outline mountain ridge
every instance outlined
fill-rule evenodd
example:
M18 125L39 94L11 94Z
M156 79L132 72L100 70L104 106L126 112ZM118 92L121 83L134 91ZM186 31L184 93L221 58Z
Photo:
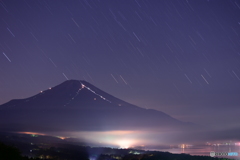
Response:
M105 92L91 84L85 81L79 80L68 80L58 85L43 91L33 96L23 99L18 99L12 100L0 106L0 113L2 121L0 124L4 125L9 124L16 126L16 124L27 126L39 126L49 127L66 128L72 130L86 130L107 128L110 129L138 128L139 129L143 128L166 127L180 128L185 126L194 125L187 122L182 122L163 112L152 109L145 109L129 103L115 97ZM36 127L28 127L32 129Z

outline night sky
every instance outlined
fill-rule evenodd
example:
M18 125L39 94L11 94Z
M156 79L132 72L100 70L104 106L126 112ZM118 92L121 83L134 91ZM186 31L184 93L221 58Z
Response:
M12 99L26 98L61 83L67 79L85 80L105 91L121 99L144 108L150 108L162 111L179 120L214 126L236 127L240 119L240 0L234 0L56 0L0 0L0 105Z

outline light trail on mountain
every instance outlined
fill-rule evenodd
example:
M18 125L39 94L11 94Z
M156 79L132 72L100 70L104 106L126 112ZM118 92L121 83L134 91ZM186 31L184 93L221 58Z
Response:
M66 106L70 104L78 95L81 90L85 88L90 91L94 94L101 98L102 99L110 103L113 103L111 101L107 99L103 96L99 94L98 94L90 88L85 85L84 84L80 82L81 84L80 88L78 90L74 96L68 101L70 102L68 102L63 106Z
M81 83L83 87L84 88L88 89L90 91L101 98L102 99L110 103L113 103L111 101L102 96L103 95L98 94L94 91L88 87Z

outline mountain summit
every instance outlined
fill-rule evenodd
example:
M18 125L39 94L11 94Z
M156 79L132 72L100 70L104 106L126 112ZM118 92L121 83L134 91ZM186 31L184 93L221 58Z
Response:
M162 112L151 109L146 109L130 104L115 97L99 89L86 81L78 80L68 80L56 86L40 92L40 93L29 98L23 99L12 100L0 106L0 130L23 131L27 130L36 131L52 130L81 131L88 131L93 130L97 131L108 130L146 129L155 128L182 128L191 125L191 124L179 121Z

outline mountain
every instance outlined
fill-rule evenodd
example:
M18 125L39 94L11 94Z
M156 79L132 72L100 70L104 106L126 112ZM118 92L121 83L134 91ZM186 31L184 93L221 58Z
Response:
M0 130L11 131L87 131L96 131L119 130L132 130L145 129L145 130L157 128L166 129L174 128L175 129L181 129L194 126L194 124L182 122L160 111L149 109L144 109L126 102L115 97L99 89L86 81L76 80L68 80L56 86L25 99L18 99L12 100L0 106Z

